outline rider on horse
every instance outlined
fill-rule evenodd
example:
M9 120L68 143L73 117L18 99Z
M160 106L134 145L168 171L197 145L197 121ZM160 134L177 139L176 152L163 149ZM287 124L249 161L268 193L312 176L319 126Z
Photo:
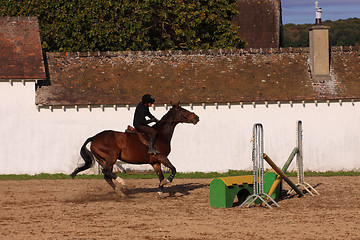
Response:
M140 132L149 134L150 138L149 143L148 154L152 154L155 155L161 153L155 149L154 145L157 135L157 130L147 125L149 123L154 122L158 122L159 120L157 119L150 113L149 108L155 101L155 100L150 94L146 94L142 97L142 101L137 105L134 115L133 125ZM146 120L146 116L150 118L149 120Z

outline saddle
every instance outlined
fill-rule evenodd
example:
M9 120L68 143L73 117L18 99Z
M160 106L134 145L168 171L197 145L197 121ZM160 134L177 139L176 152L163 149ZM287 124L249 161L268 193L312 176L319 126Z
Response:
M137 134L141 142L145 145L149 147L150 143L149 145L149 136L147 134L143 133L140 132L133 127L129 125L128 125L126 130L124 131L127 133Z

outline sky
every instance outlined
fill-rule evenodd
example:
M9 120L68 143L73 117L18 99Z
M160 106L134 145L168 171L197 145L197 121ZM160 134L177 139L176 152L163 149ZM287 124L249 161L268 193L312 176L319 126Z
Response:
M282 18L283 24L292 23L296 24L315 23L315 0L281 0L282 12ZM318 4L321 9L322 7L322 21L328 20L335 21L339 19L360 18L360 0L318 0Z

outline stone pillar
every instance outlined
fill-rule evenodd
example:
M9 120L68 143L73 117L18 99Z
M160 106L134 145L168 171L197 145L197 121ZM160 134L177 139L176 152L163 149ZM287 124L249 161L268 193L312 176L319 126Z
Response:
M309 32L310 52L310 59L312 74L316 76L317 75L330 75L330 63L329 40L329 27L322 25L315 25L310 28Z

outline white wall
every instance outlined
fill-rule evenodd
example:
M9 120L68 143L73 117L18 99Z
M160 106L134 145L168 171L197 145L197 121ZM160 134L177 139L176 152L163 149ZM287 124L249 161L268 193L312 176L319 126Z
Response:
M172 143L172 151L169 158L179 172L205 171L252 170L251 151L252 128L254 123L262 123L264 127L265 151L279 167L283 165L296 143L296 120L303 120L304 169L315 171L360 170L360 162L358 156L360 141L360 127L358 123L360 119L360 102L350 103L331 103L329 107L326 103L316 104L294 104L291 108L290 104L274 105L256 105L255 109L252 105L231 105L231 109L227 105L211 106L196 106L191 110L189 106L184 107L194 112L200 117L200 121L197 125L181 124L176 127ZM62 110L37 109L35 105L35 84L28 81L25 85L16 82L11 85L6 82L0 82L0 112L1 116L0 133L0 174L70 173L77 165L82 163L79 154L80 147L87 138L105 129L124 130L128 124L132 123L134 108L106 108L103 112L100 108L90 110L81 107L78 111L73 108ZM156 107L152 112L159 119L167 110L163 107ZM290 168L295 170L295 161ZM146 169L150 166L140 166Z

